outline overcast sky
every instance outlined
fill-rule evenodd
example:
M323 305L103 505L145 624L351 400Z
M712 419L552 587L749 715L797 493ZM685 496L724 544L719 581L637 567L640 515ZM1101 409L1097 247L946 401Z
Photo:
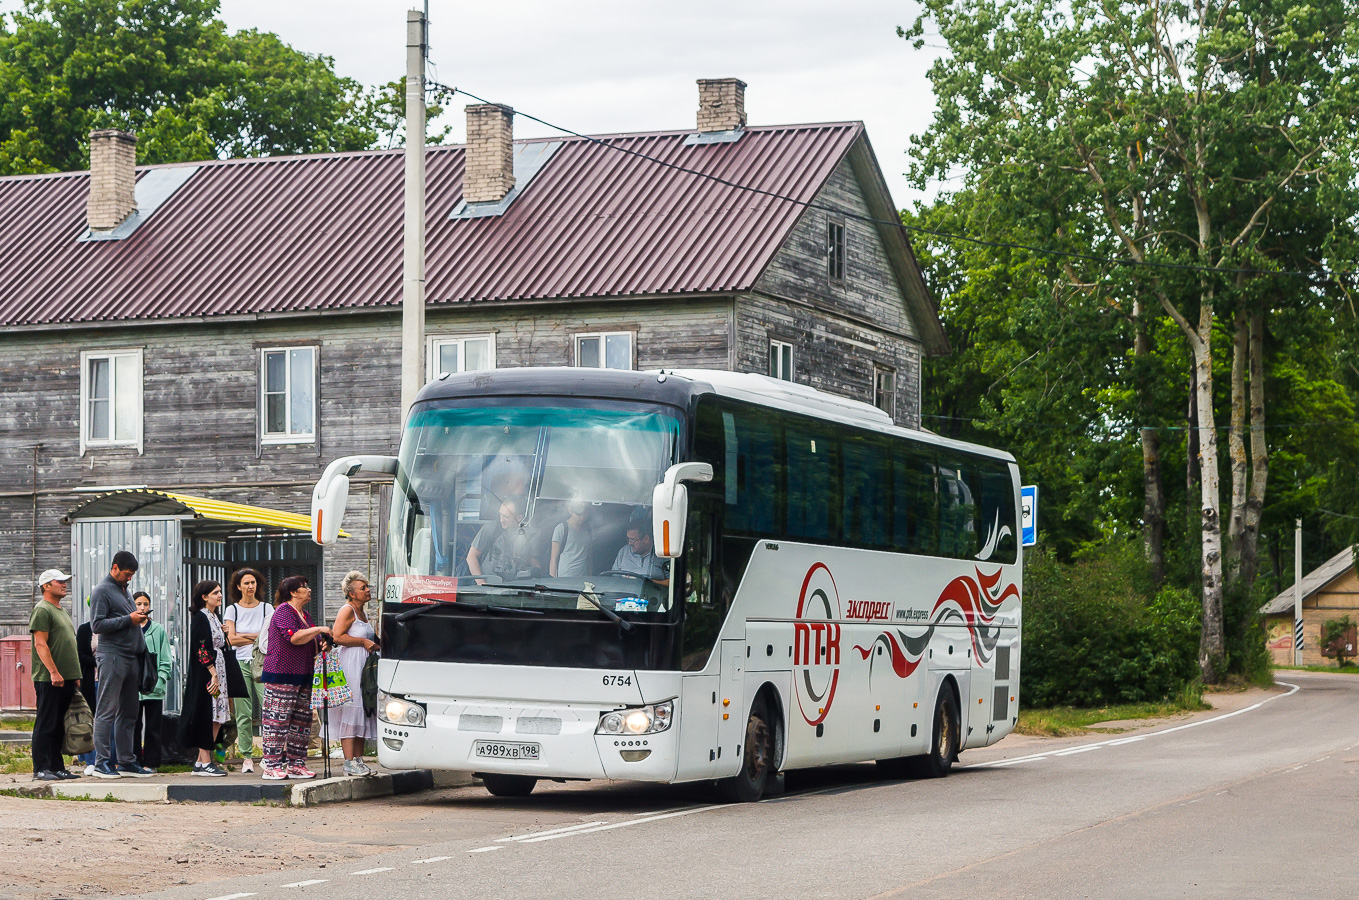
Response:
M688 0L683 6L619 0L509 0L473 3L430 0L431 56L438 80L583 133L694 128L698 77L736 76L747 82L747 111L750 125L862 119L898 206L919 197L905 186L909 136L928 128L934 105L925 72L936 50L917 51L894 33L897 25L909 26L917 13L916 3L871 0ZM274 32L297 49L334 56L337 71L371 85L396 79L404 72L405 14L412 0L222 0L222 17L232 29L255 28ZM555 133L520 117L515 124L517 136L542 136ZM460 97L457 114L446 117L460 143L463 133Z
M908 138L927 129L935 106L925 73L937 50L915 50L894 31L913 22L919 8L913 0L689 0L680 7L634 0L509 0L473 3L430 0L431 54L437 80L583 133L694 128L697 103L696 78L734 76L747 82L747 117L750 125L864 120L879 162L899 207L924 196L906 187ZM221 14L230 28L271 31L299 50L333 56L338 72L370 85L394 80L404 73L405 15L413 0L221 0ZM514 125L519 136L546 136L555 132L519 117ZM463 140L462 99L445 121L454 127L453 141ZM21 6L21 0L0 0L0 12Z

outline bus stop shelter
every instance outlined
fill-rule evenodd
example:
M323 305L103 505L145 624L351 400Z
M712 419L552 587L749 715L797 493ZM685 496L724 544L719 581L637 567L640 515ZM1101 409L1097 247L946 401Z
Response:
M89 597L94 586L108 574L114 553L129 549L138 558L139 568L128 588L130 592L145 590L152 599L152 619L166 628L173 664L165 702L165 713L175 715L180 711L188 628L189 596L195 582L208 578L225 584L234 570L250 566L264 575L260 598L271 600L279 582L289 575L305 575L315 587L323 584L322 551L310 538L311 516L171 492L128 488L98 495L71 510L61 521L71 526L71 610L77 626L89 620Z

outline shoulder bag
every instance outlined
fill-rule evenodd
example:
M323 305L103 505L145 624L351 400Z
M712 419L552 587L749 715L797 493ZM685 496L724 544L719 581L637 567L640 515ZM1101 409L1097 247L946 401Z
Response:
M266 605L264 623L254 642L251 660L249 664L250 676L252 680L258 683L262 681L265 660L268 650L268 633L274 610L271 606Z

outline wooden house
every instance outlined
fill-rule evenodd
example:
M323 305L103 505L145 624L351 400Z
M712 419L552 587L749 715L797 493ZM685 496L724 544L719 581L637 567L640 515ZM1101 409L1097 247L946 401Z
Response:
M1335 661L1324 654L1325 647L1323 637L1325 622L1348 616L1352 622L1359 624L1359 576L1356 572L1355 547L1344 549L1302 579L1303 650L1301 665L1333 665ZM1294 665L1295 594L1291 586L1260 608L1266 623L1268 648L1275 665Z
M395 453L398 434L403 169L401 150L134 166L134 136L100 131L91 136L91 171L0 178L0 548L0 631L25 631L38 570L84 564L94 578L106 559L73 539L72 522L118 523L153 510L163 521L232 523L167 559L157 593L182 596L192 579L251 564L271 566L269 580L293 571L311 573L333 608L346 569L377 573L383 485L357 483L350 496L348 538L322 556L297 530L263 521L212 519L212 502L306 515L313 483L326 462L344 453ZM947 340L861 122L763 127L746 125L742 82L703 81L699 129L577 138L514 140L511 110L493 104L468 107L470 144L427 151L427 373L513 366L706 367L770 374L877 404L904 426L920 427L921 356L947 352ZM190 541L182 527L160 542ZM157 544L140 533L134 551Z

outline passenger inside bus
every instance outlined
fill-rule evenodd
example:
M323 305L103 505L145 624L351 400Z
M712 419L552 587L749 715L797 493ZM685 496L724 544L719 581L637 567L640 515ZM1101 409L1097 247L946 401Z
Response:
M523 501L516 497L510 497L501 502L497 521L489 522L482 526L468 551L466 558L468 569L479 584L486 584L488 578L498 581L505 581L532 576L533 561L528 543L519 526Z
M593 548L593 532L587 517L589 504L581 500L573 500L566 504L567 518L556 526L552 535L549 574L553 577L572 578L589 574L591 553Z

